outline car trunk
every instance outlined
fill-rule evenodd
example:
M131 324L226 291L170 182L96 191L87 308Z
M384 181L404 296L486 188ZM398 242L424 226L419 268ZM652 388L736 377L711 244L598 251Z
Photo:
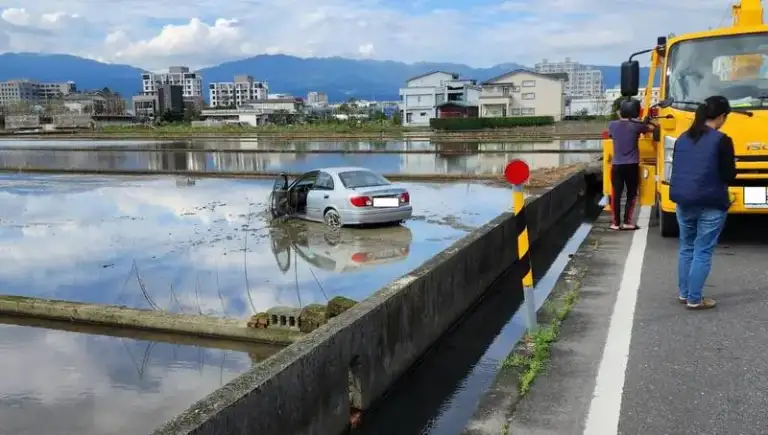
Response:
M367 196L373 198L398 197L407 191L406 189L389 185L385 186L362 187L351 189L358 195L363 196Z

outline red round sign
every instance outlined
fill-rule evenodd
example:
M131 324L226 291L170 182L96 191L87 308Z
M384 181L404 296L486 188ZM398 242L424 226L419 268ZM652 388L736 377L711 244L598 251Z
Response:
M506 166L504 172L505 179L510 183L514 185L521 185L525 183L529 178L530 174L530 170L528 164L522 160L516 159L509 162Z

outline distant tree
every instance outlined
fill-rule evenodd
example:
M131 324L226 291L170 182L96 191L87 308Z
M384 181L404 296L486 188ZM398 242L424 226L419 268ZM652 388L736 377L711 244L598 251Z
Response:
M393 114L391 121L393 125L402 125L402 113L400 110L396 110Z
M342 103L338 108L338 112L342 114L348 114L352 113L352 109L349 103Z

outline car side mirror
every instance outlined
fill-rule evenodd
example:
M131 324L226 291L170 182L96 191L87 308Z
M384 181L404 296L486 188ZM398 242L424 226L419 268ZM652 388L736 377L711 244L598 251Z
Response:
M628 61L622 62L620 70L621 70L621 94L625 97L633 97L638 95L639 91L639 62L632 60Z

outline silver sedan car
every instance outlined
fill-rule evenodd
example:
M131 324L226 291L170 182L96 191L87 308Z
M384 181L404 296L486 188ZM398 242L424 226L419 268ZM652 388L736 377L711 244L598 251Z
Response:
M273 217L292 217L324 223L332 227L356 225L392 223L408 220L413 215L409 192L405 188L396 185L377 173L363 167L333 167L319 169L305 173L289 184L287 175L281 175L275 182L270 199L270 209Z

